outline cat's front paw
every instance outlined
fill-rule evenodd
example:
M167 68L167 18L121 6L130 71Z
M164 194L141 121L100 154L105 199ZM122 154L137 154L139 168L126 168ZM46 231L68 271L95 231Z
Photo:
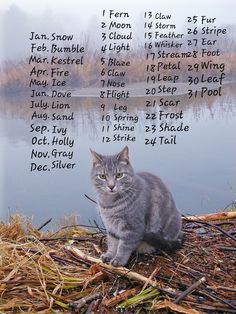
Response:
M111 261L113 257L113 255L111 253L107 252L102 254L101 254L100 258L102 259L102 262L107 263Z
M111 264L116 267L123 266L125 266L127 263L127 261L121 258L117 257L116 257L111 260Z

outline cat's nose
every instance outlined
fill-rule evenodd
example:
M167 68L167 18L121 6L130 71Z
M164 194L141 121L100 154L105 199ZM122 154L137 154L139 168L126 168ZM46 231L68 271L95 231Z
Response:
M114 184L108 184L108 189L109 187L110 191L114 191L113 190L115 186Z

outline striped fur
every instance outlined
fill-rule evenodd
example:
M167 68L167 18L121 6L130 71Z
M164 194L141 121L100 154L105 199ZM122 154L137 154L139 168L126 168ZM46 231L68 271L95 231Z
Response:
M93 165L91 173L91 177L97 193L98 208L102 219L107 231L107 239L108 249L106 253L101 256L102 260L106 262L111 262L114 266L125 265L128 261L132 252L136 250L149 253L157 249L163 249L172 250L180 247L182 240L182 225L181 216L176 207L171 193L163 183L159 177L149 173L135 173L130 163L128 153L127 145L119 154L108 156L104 156L92 151L93 161Z

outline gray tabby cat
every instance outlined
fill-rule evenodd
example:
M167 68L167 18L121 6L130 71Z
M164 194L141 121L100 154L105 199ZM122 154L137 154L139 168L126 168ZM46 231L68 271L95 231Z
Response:
M108 248L107 252L101 255L102 262L111 262L114 266L125 265L128 261L132 252L136 250L141 253L153 253L157 248L170 250L178 248L181 246L183 234L181 230L182 224L181 215L177 210L171 194L159 177L149 173L144 172L140 173L135 173L130 163L128 153L127 145L120 153L110 156L103 156L91 150L93 158L93 166L91 176L93 182L96 189L98 205L101 216L107 232L107 240Z

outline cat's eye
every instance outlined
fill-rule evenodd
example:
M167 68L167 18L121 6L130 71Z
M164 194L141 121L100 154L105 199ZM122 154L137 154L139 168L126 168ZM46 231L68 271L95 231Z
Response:
M123 177L123 173L119 172L118 173L117 172L115 176L117 180L118 179L119 179Z
M106 175L104 174L100 174L98 175L100 179L105 180L106 180Z

